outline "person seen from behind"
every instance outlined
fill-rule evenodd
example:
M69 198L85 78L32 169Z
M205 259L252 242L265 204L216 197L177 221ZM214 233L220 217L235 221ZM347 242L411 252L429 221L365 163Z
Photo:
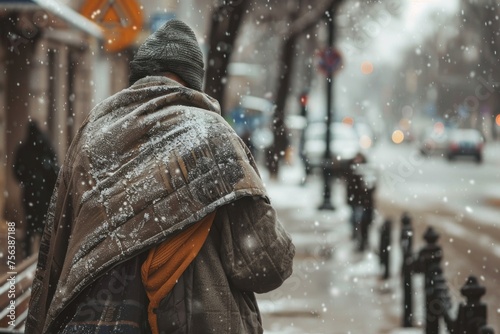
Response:
M255 295L277 289L291 274L295 249L289 234L284 230L269 199L252 156L242 141L221 116L218 102L202 92L204 72L203 56L193 31L180 20L170 20L145 40L130 64L130 86L100 103L92 110L73 141L61 170L43 236L26 326L27 333L263 333L262 321Z

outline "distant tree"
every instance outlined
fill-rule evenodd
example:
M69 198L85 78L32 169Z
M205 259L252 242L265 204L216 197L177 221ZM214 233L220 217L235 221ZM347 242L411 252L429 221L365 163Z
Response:
M287 142L287 133L284 123L284 112L286 100L290 90L291 76L293 70L294 48L299 37L306 32L317 27L321 21L325 20L325 13L334 6L338 6L342 0L319 0L315 1L301 0L286 2L276 0L268 1L261 0L247 1L237 0L235 1L223 1L213 9L209 38L209 44L208 61L205 92L223 103L228 73L227 70L235 43L244 15L251 15L257 19L261 19L268 24L277 24L284 28L278 29L283 42L280 47L279 73L278 77L276 97L274 102L276 106L273 118L273 131L275 135L274 144L271 148L271 155L280 157L280 152L286 150ZM222 105L223 116L227 112Z
M333 14L343 0L330 0L316 1L313 7L310 1L301 0L297 0L290 5L289 1L286 9L280 11L281 15L281 20L285 20L281 34L282 40L279 65L279 71L275 104L275 111L273 117L272 129L274 134L274 141L267 154L267 164L272 177L276 177L279 171L279 165L281 158L288 148L289 142L288 131L285 125L285 107L288 96L291 90L291 81L293 70L294 58L296 53L295 47L300 36L314 28L318 28L320 23L328 19L334 20L334 15L330 19L324 14L328 12ZM276 18L272 21L277 21Z
M481 58L480 62L488 65L488 71L500 72L500 56L499 52L500 32L500 4L495 0L462 0L461 5L462 13L461 17L465 26L472 28L479 42Z
M494 118L499 114L500 98L500 57L498 46L500 42L500 22L498 18L500 14L500 5L494 0L461 0L455 18L447 24L455 28L456 32L451 38L435 43L433 47L441 49L439 57L438 100L438 107L443 116L454 125L464 127L474 126L483 131L487 129L483 127L488 123L492 125L490 133L494 136L498 134Z
M462 17L471 31L475 33L479 51L479 61L477 69L479 73L487 83L490 95L486 102L489 106L491 111L491 122L492 127L491 132L495 139L498 134L495 119L500 113L500 87L498 84L500 81L500 18L500 3L495 0L461 0ZM491 86L494 81L497 84L493 87Z
M285 125L285 106L292 87L292 75L294 71L294 62L297 52L296 47L300 38L306 34L318 29L328 21L327 12L335 11L345 0L298 0L290 1L268 0L255 0L251 1L236 0L232 1L222 1L218 6L214 8L209 36L209 48L206 85L205 92L223 103L228 73L227 70L239 31L245 15L251 16L253 20L272 27L270 30L276 31L280 38L278 68L277 81L275 85L275 94L273 94L275 107L272 125L272 129L275 139L273 144L269 149L269 166L271 174L275 176L278 172L278 161L286 150L288 145L288 132ZM366 6L371 7L378 1L367 1ZM225 117L227 112L223 106L222 111ZM306 88L311 83L303 83ZM269 59L266 63L273 63ZM331 19L335 20L335 15Z

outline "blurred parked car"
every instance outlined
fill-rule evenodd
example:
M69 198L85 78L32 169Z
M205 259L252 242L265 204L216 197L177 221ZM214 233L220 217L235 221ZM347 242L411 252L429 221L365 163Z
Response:
M482 155L484 143L484 139L479 131L475 129L455 129L450 132L449 139L446 155L447 155L448 160L452 160L459 156L467 156L474 157L479 164L482 160Z
M360 139L356 131L352 125L337 122L331 124L331 133L330 150L336 169L343 170L347 170L354 160L359 161L367 161L362 148L360 145ZM326 124L317 122L319 123L309 123L305 131L305 139L303 156L306 174L310 174L313 169L323 166L324 156L326 145Z
M419 150L422 154L427 156L432 155L439 154L443 155L446 151L448 146L448 132L443 129L432 129L424 132L420 139L419 146Z

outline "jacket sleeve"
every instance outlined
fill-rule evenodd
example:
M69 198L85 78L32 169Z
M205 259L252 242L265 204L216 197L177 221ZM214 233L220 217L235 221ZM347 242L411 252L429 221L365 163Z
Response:
M290 236L285 230L277 218L275 210L263 197L244 197L219 209L217 216L218 226L221 230L221 258L223 267L230 282L240 290L262 293L270 291L280 286L291 274L295 249Z

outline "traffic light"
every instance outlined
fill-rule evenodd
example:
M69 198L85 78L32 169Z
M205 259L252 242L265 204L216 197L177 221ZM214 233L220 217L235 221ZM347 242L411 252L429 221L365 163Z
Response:
M308 91L303 91L300 96L299 99L299 101L301 105L301 116L306 117L307 110L308 96Z
M303 109L304 108L307 106L308 98L308 92L303 92L300 96L300 103Z

